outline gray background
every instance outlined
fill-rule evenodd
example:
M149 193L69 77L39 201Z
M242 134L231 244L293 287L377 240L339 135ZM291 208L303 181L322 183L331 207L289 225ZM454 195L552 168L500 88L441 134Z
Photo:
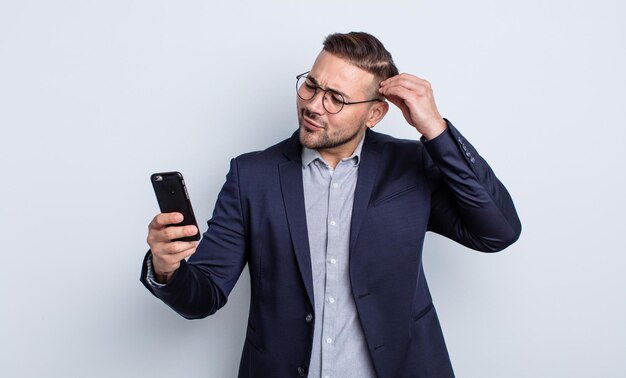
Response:
M378 36L392 53L400 69L431 80L441 113L452 121L489 161L514 198L524 226L521 240L504 252L492 256L471 251L438 236L428 235L425 256L426 270L458 377L617 377L626 375L626 327L624 233L624 88L626 84L624 5L619 1L394 1L318 1L299 4L283 1L217 4L206 1L1 1L0 6L0 138L1 179L0 370L3 377L228 377L236 375L246 322L250 288L246 270L225 308L209 319L187 322L153 297L138 282L148 222L158 210L148 175L155 171L182 170L203 231L227 171L229 159L241 153L264 148L289 136L296 127L294 76L309 69L325 35L337 31L366 30ZM395 107L376 130L401 137L418 138Z

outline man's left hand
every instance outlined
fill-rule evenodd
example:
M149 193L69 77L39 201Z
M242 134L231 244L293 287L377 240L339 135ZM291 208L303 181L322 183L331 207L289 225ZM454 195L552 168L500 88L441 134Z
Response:
M379 91L388 100L400 109L408 123L417 129L426 139L430 140L441 134L447 127L446 123L439 113L436 106L431 85L428 81L406 73L402 73L381 82Z

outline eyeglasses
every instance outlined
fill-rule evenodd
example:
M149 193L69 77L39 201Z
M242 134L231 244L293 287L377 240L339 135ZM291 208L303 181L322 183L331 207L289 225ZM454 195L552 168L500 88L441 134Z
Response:
M310 101L317 95L318 90L324 92L322 104L326 111L331 114L336 114L340 112L345 105L349 105L373 102L381 102L385 100L379 98L362 101L350 102L346 102L342 94L334 90L321 88L313 79L307 77L307 75L310 71L304 73L296 76L297 81L296 88L298 97L305 101Z

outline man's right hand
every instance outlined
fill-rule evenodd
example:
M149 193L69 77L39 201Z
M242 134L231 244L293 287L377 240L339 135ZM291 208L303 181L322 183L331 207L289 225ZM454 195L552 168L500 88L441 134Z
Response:
M152 264L157 282L164 284L168 283L176 270L178 269L182 260L192 255L196 250L198 242L171 241L182 237L195 235L198 231L196 227L191 225L185 226L169 226L183 221L183 215L179 213L160 213L153 218L148 227L148 234L147 241L150 247L152 254Z

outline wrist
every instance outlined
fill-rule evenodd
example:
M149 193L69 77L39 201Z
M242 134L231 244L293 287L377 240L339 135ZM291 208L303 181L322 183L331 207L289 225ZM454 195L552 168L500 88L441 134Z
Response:
M165 273L160 273L155 271L155 279L157 283L162 284L167 284L170 282L173 275L173 272Z
M151 263L155 281L160 284L166 284L170 282L175 271L167 272L160 269L159 268L157 264L155 264L153 256L151 256Z
M423 136L427 140L431 140L442 134L447 128L447 123L442 117L441 119L434 121L427 127L422 130L417 129Z

